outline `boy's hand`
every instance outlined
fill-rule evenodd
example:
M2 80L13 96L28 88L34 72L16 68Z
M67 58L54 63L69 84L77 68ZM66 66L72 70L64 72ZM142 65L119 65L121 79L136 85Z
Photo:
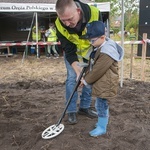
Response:
M84 81L83 77L80 81L80 82L79 86L81 87L85 86L84 85L83 79Z

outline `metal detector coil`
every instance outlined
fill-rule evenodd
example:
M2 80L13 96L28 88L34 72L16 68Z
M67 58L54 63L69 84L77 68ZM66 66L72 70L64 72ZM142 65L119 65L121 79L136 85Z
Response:
M51 126L50 126L43 131L42 136L43 139L50 139L55 137L61 133L64 129L64 125L62 124L60 124L65 115L67 109L70 103L73 96L77 89L80 84L80 81L84 73L86 68L88 65L86 64L83 65L82 63L83 70L82 68L82 72L81 72L76 84L72 93L70 96L70 97L67 102L66 106L62 114L62 115L59 120L58 123Z
M53 138L60 134L64 129L64 125L62 124L57 125L59 126L55 125L50 126L43 131L42 136L43 139L48 139Z

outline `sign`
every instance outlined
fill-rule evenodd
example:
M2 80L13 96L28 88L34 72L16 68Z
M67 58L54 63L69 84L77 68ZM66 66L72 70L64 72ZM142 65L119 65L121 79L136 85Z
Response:
M0 3L0 12L56 12L55 8L55 4L38 3ZM109 12L110 10L110 3L108 2L104 2L106 3L89 3L87 4L92 5L98 8L98 10L99 8L101 12Z
M55 9L55 4L51 4L37 3L0 3L0 12L56 12Z

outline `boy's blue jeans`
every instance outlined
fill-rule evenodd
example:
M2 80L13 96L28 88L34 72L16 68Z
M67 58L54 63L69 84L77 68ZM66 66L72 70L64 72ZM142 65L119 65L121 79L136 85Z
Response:
M66 60L64 56L65 62L65 63L67 71L66 87L66 101L67 101L72 93L74 88L76 84L76 74L74 70L67 60ZM89 108L91 104L91 87L85 87L85 85L82 89L82 91L80 97L80 106L78 107L83 108ZM77 112L77 104L78 96L78 92L76 91L68 107L67 112L69 113L73 112Z
M109 111L108 113L109 109L108 111L109 108L107 99L97 98L96 99L95 107L98 114L98 117L109 117Z

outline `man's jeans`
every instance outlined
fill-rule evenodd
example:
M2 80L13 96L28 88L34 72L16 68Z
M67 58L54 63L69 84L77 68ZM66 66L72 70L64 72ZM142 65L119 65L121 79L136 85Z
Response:
M96 98L95 108L96 108L98 115L98 117L109 117L109 108L108 103L106 99L98 98Z
M71 95L76 84L76 74L74 70L67 60L65 58L65 62L67 71L66 88L66 98L67 102L69 100L70 96ZM84 86L82 89L82 91L80 97L80 106L78 107L83 108L89 108L91 104L91 88L89 87ZM67 113L73 112L77 112L77 102L78 98L78 94L77 90L74 94L74 95L69 105L67 111L69 112Z

